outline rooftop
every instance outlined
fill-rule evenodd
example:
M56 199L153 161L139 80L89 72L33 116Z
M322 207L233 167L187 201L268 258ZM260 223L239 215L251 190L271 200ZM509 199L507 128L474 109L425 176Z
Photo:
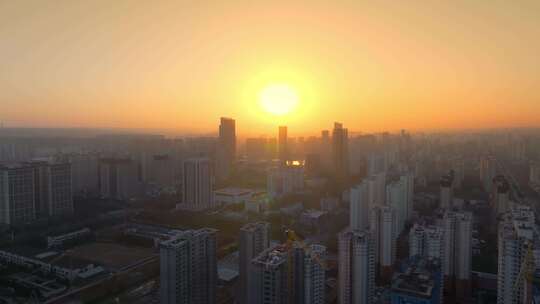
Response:
M268 249L264 251L251 261L256 265L271 267L277 267L282 264L287 262L288 253L287 249L285 245L279 244Z
M430 299L433 295L434 289L437 288L436 275L440 275L441 268L440 267L440 262L438 259L430 258L425 258L417 256L410 259L405 263L403 268L400 273L395 274L392 283L392 291L398 293L404 293L415 296Z

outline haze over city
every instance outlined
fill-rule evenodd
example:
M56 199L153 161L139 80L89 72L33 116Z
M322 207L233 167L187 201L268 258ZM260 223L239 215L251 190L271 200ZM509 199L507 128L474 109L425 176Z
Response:
M270 134L278 124L287 124L297 134L314 134L313 130L336 120L343 121L353 131L365 131L491 128L538 127L540 112L540 63L538 56L540 49L540 4L536 1L520 1L518 5L505 1L454 1L450 2L400 1L278 1L271 3L259 1L214 2L156 1L134 5L131 1L58 1L3 1L0 5L0 35L2 39L0 62L0 118L7 127L57 127L160 129L178 132L211 132L216 119L223 115L237 118L240 135ZM276 116L260 107L260 92L273 84L286 84L298 95L298 104L291 112Z
M336 0L270 1L0 0L0 304L540 304L540 1L392 1Z

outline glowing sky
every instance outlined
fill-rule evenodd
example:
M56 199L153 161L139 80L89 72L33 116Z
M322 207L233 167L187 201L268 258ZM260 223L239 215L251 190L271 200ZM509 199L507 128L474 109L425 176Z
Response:
M540 126L540 1L201 1L140 1L103 0L21 1L0 1L0 118L7 126L157 128L206 132L216 130L220 115L236 118L239 133L273 133L277 124L286 124L296 132L315 133L339 120L354 131L409 129ZM256 99L263 87L276 83L285 83L297 90L300 101L292 114L276 118L262 111Z

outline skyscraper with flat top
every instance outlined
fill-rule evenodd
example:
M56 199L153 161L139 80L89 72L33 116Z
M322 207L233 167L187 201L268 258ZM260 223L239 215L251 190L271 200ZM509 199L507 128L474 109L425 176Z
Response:
M375 245L375 261L379 268L379 277L382 283L383 282L389 283L392 275L392 270L396 257L396 243L398 234L397 219L396 211L392 207L386 206L377 206L370 210L371 211L370 222L370 233L372 234Z
M375 286L375 267L374 242L369 230L357 231L347 230L339 234L338 242L339 258L338 283L339 281L338 298L340 304L371 304Z
M160 304L216 304L217 273L216 250L217 246L216 237L217 230L206 228L196 230L188 230L169 240L165 241L160 244Z
M289 156L288 153L289 153L287 144L288 140L287 130L287 126L279 126L278 143L278 153L279 159L281 164L285 164L287 161Z
M258 222L256 223L249 223L243 226L240 231L240 241L239 260L240 298L240 303L245 304L254 303L253 287L250 287L252 269L251 265L251 261L263 251L269 247L269 236L270 224L263 222Z
M348 139L348 131L341 123L335 122L334 124L334 128L332 132L332 154L333 158L334 170L336 177L342 180L348 178L349 174L349 162Z
M355 186L350 189L350 226L351 230L363 230L369 228L369 215L370 211L369 194L369 186L368 182L364 180L363 182Z
M220 121L219 132L219 138L217 150L216 173L216 177L221 180L227 178L230 174L233 165L236 158L236 144L235 119L222 117Z

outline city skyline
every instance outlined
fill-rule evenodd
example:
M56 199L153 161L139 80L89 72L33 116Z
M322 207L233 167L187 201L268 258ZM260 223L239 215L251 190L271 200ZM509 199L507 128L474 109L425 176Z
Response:
M522 1L519 6L498 1L487 4L462 1L450 3L359 3L346 1L335 3L278 2L271 5L241 1L225 5L207 2L194 4L161 2L133 6L126 2L109 3L98 1L92 3L64 2L61 12L46 2L0 3L1 33L6 38L0 62L4 68L0 72L0 120L11 127L57 127L161 129L198 133L215 132L215 121L222 116L234 117L238 122L239 135L273 134L277 125L287 125L293 134L304 134L331 126L334 120L342 122L352 131L391 131L403 128L413 130L526 127L537 127L540 110L539 94L533 89L539 85L539 62L536 55L540 49L537 1ZM290 113L278 116L260 106L260 95L267 87L286 84L298 94L298 103Z

